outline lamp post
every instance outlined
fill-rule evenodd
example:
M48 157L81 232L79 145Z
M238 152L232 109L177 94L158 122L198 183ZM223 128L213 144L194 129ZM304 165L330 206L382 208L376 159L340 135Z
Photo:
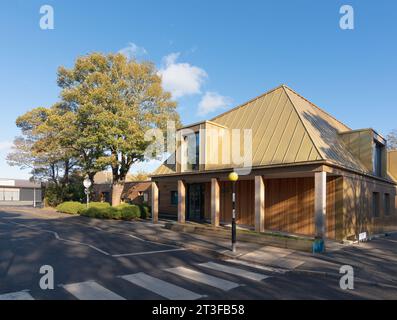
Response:
M84 179L83 184L85 188L85 192L87 200L87 209L89 206L89 188L90 188L92 184L91 181L88 176Z
M228 180L232 182L232 252L236 252L236 183L239 177L237 173L235 172L231 172L228 177L230 179Z

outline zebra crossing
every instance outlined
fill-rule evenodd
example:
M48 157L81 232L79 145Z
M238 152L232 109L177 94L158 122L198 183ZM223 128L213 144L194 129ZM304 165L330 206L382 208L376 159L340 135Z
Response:
M28 290L25 290L17 292L9 293L8 293L0 295L0 300L34 300L34 298L26 291Z
M138 273L124 276L120 277L134 284L147 289L161 296L170 300L196 300L202 298L203 296L191 291L175 285L157 278L153 277L142 272Z
M75 297L80 300L125 300L124 298L99 284L94 281L87 281L85 282L75 283L66 285L62 285L63 288Z
M238 279L260 282L269 278L273 274L283 274L284 270L280 270L257 265L250 265L246 263L235 260L228 260L221 263L215 262L198 263L196 266L201 267L200 271L193 266L181 266L163 269L164 273L170 274L195 283L208 287L208 293L214 288L226 292L237 289L242 286ZM209 294L200 294L191 290L156 277L143 272L117 276L116 278L153 293L156 295L169 300L198 300L209 296ZM88 281L60 285L58 286L78 300L127 300L123 296L112 291L95 281L92 280ZM33 300L35 299L27 289L22 291L0 294L0 300ZM227 280L218 276L221 274L229 275L229 279ZM233 275L233 281L230 280L230 275ZM231 262L234 264L233 266L226 264ZM216 275L209 274L212 270ZM248 266L251 270L243 269Z

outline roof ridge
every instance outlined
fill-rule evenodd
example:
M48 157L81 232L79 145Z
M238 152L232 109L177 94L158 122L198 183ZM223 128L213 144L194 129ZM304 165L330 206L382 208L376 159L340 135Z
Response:
M321 151L320 149L315 142L311 134L302 118L301 114L298 111L295 105L291 99L287 90L286 90L288 87L284 85L282 86L285 93L293 108L297 115L299 120L304 128L312 143L314 147L317 151L322 160L326 160L327 159Z
M284 84L282 84L272 89L253 98L237 106L218 115L209 120L210 121L217 122L214 120L225 115L229 113L245 106L271 93L273 93L272 92L284 87Z
M296 95L306 101L314 107L337 122L345 127L349 130L353 130L351 128L344 123L339 120L326 111L315 104L306 98L301 95L291 88L286 85L282 85L284 88L289 90Z

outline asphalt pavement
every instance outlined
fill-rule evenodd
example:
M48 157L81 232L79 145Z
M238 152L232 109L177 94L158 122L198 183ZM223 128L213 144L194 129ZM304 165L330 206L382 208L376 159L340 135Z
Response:
M298 272L305 269L316 270L316 266L310 266L310 260L296 266L296 272L261 263L251 263L239 260L221 259L205 250L192 250L184 246L149 240L144 234L158 235L171 232L160 225L153 225L147 222L128 222L102 221L79 217L56 214L43 213L37 210L16 210L3 208L0 212L0 299L76 299L80 300L91 299L119 300L126 299L136 300L145 299L178 299L201 300L224 299L240 300L249 299L395 299L397 295L397 285L382 278L383 286L374 285L374 282L357 281L353 290L341 290L338 277L327 277L321 274ZM54 272L54 289L43 290L40 286L40 281L45 274L41 274L39 269L44 266L50 266ZM396 259L394 238L379 241L376 248L381 254L384 247L393 263ZM395 272L384 265L380 272ZM334 259L343 259L342 253L336 253Z

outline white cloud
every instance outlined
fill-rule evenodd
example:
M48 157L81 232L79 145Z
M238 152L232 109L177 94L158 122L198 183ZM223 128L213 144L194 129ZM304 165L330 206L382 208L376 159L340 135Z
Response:
M187 63L182 63L176 62L180 55L180 53L172 53L163 58L163 65L159 72L162 78L163 88L167 91L171 92L173 98L179 98L183 96L199 94L201 93L201 87L207 77L205 70Z
M120 53L127 57L127 59L131 60L140 56L143 56L147 54L147 52L145 48L138 46L134 43L130 42L127 47L124 48L119 51L119 53Z
M206 92L204 96L202 98L199 104L198 109L198 114L201 115L205 115L220 109L223 109L227 107L232 103L231 98L227 97L221 95L216 92Z

